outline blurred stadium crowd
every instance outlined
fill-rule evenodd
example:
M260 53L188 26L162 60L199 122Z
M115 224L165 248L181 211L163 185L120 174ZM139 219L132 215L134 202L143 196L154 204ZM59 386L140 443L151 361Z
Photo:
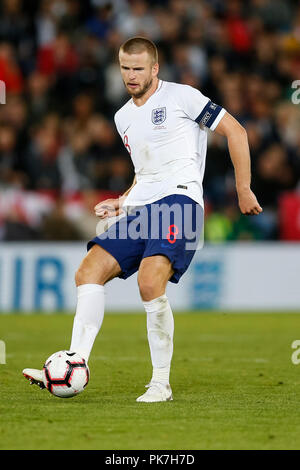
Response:
M254 219L240 215L236 202L233 170L225 141L215 133L210 133L205 181L206 211L206 239L211 241L234 240L273 240L281 237L281 197L299 189L300 163L300 106L292 103L292 82L300 77L300 6L298 1L270 0L155 0L2 0L0 8L0 78L6 85L6 104L0 107L0 240L78 240L94 236L96 223L92 208L96 202L109 196L116 197L130 186L133 176L131 161L114 127L113 114L128 99L119 72L117 58L119 45L130 36L139 35L151 38L158 45L160 56L160 79L193 85L232 114L247 128L252 158L253 189L265 211Z

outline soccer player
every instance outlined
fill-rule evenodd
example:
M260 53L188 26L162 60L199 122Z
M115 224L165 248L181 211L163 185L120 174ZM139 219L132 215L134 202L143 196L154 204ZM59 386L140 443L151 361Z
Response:
M168 281L177 283L188 267L194 254L203 229L203 201L202 186L207 146L207 128L227 138L230 155L234 168L239 206L242 214L253 215L259 214L262 210L250 187L251 178L249 149L246 131L227 111L191 86L163 81L158 78L159 67L157 50L152 41L139 37L129 38L119 49L120 69L124 84L131 98L115 115L115 124L134 165L135 177L132 185L119 199L108 199L96 205L95 213L102 221L116 215L119 219L102 233L88 243L88 251L76 274L78 298L70 350L78 352L88 361L96 337L101 327L104 314L104 298L105 284L117 276L124 279L138 271L138 284L141 297L147 316L147 329L153 372L145 393L138 398L137 402L157 402L173 400L169 379L173 347L174 322L171 307L165 292ZM27 378L43 387L41 371L26 368L23 372ZM138 226L143 235L137 238Z

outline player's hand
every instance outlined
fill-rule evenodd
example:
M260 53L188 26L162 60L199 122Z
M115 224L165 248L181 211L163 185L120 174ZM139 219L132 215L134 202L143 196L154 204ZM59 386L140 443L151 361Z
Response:
M242 213L246 215L257 215L263 211L262 207L259 204L255 195L251 190L249 187L248 189L238 190L238 196L239 206Z
M96 216L102 219L109 217L118 216L122 211L121 207L122 203L122 198L115 198L117 199L110 198L112 199L107 199L99 203L94 207L95 213Z

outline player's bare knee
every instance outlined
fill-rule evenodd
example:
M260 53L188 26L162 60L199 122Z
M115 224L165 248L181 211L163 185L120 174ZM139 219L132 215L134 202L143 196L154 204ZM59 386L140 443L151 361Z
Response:
M151 285L149 284L143 284L139 285L140 294L143 301L149 301L154 299L155 297L155 291Z
M77 271L75 275L75 280L76 286L87 284L97 284L104 285L108 281L117 275L105 266L99 266L94 269L87 267L81 266Z
M78 269L75 274L75 280L76 286L82 285L87 283L89 282L88 280L90 276L90 271L81 265Z
M104 284L118 275L120 271L119 265L111 261L110 258L104 256L100 259L96 258L92 261L91 257L86 256L83 260L75 274L75 282L77 286L90 283L104 285Z
M138 279L138 284L140 293L142 300L147 301L148 301L152 300L160 295L164 292L164 286L163 288L161 281L160 283L158 279L151 278L153 277L140 276ZM162 291L161 293L159 292Z
M75 274L75 282L77 286L89 283L102 284L103 278L103 267L95 263L91 263L91 262L86 256L81 263Z

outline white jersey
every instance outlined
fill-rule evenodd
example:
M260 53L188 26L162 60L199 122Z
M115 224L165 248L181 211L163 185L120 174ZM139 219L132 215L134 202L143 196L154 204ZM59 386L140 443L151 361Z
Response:
M137 183L131 190L124 202L124 206L139 206L154 202L166 196L173 194L183 194L193 199L203 207L203 194L202 183L204 174L207 144L207 127L213 131L225 113L224 109L213 103L198 90L190 86L159 80L158 87L154 94L141 106L136 106L132 98L115 114L115 123L118 131L131 157L135 171Z

